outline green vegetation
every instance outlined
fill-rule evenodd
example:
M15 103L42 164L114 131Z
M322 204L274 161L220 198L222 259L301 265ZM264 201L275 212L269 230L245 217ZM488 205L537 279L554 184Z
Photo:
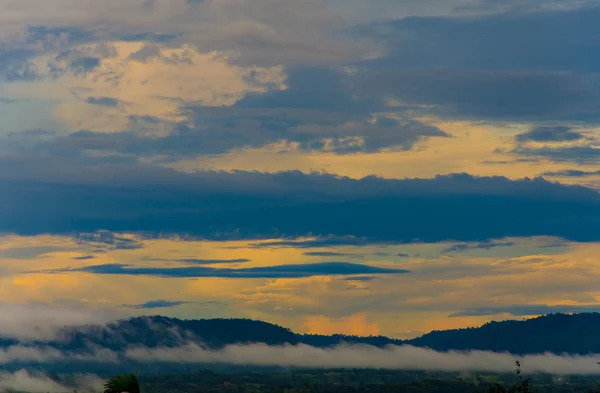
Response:
M456 350L486 350L498 352L507 352L518 355L549 352L556 354L574 354L587 355L600 353L600 336L596 327L600 325L600 313L587 313L585 314L553 314L521 321L512 321L490 322L480 327L432 332L404 343L420 347L428 347L439 351Z
M520 383L514 385L510 388L506 389L504 385L496 383L488 389L488 393L530 393L529 384L531 379L527 378L528 379L522 379ZM516 368L515 372L518 377L521 378L521 365L519 361L516 361Z
M522 376L520 363L517 362L517 368L513 374L504 374L429 372L378 370L350 370L346 369L328 370L293 370L273 372L218 373L204 369L194 373L167 375L147 375L140 377L140 382L136 386L144 393L585 393L600 393L598 390L590 390L597 377L575 376L562 377L543 374L536 374L526 378ZM123 377L116 377L121 378L109 386L120 386L116 389L105 390L105 393L140 393L132 388L121 390L126 384L121 382Z
M137 376L134 374L125 374L123 375L118 375L107 380L104 386L104 393L140 393L140 388Z

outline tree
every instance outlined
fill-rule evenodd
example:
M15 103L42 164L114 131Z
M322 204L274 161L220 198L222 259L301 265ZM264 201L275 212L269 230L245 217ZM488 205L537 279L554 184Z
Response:
M517 367L515 371L516 375L521 379L521 383L515 385L508 389L506 389L503 385L497 384L493 385L488 391L488 393L530 393L529 386L529 378L525 379L522 379L521 372L521 366L520 361L517 360L515 363Z
M140 393L139 381L134 373L128 374L118 375L107 380L104 386L104 393Z
M599 382L596 386L596 389L592 390L591 389L587 392L590 393L600 393L600 384ZM600 362L597 362L598 365L600 365Z

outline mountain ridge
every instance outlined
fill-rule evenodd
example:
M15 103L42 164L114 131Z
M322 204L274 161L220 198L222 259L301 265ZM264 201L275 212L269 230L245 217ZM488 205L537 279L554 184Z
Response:
M600 324L600 313L583 313L579 314L551 314L521 321L513 320L490 322L478 327L433 331L411 340L403 340L382 336L367 336L299 334L287 328L267 322L249 319L182 319L159 316L136 317L113 322L105 326L95 325L65 328L61 330L59 339L44 343L58 349L76 351L92 346L101 347L119 351L131 346L162 347L174 347L190 341L212 349L217 349L232 344L246 344L261 343L269 345L302 344L318 347L329 347L344 343L364 344L382 347L389 345L408 345L431 348L438 351L459 350L481 350L519 354L548 353L577 355L600 354L600 336L597 329Z

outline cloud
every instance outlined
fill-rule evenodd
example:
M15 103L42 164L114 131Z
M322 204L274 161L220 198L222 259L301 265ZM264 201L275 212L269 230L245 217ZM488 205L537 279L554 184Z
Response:
M344 278L344 281L367 282L370 282L376 279L374 278L376 277L364 276L359 276L357 277L350 277Z
M236 269L223 269L204 267L186 267L166 268L133 267L122 264L112 264L88 266L80 268L67 268L54 270L40 271L44 273L63 273L82 272L106 275L132 275L186 278L205 277L252 278L297 278L317 276L345 275L380 274L399 274L410 273L406 270L381 268L365 265L340 262L295 265L285 265ZM31 273L40 273L33 270Z
M507 353L498 353L483 351L461 351L438 352L429 349L406 346L390 346L379 348L366 345L341 345L330 348L317 348L305 345L270 346L262 344L248 345L232 345L218 351L210 351L194 344L178 348L161 348L157 349L137 348L126 351L126 357L139 361L158 361L184 363L221 363L269 366L324 368L365 368L409 370L464 371L513 372L515 359L519 359L527 373L576 374L598 374L597 356L561 356L548 354L517 356Z
M187 304L191 302L181 301L174 301L158 300L153 301L149 301L141 304L135 305L121 305L124 307L138 309L148 309L169 308L176 307Z
M52 346L40 345L23 345L19 344L13 345L9 345L0 349L0 365L7 366L22 364L37 365L49 364L63 362L107 363L115 363L119 361L119 354L107 348L88 348L82 352L72 352L62 351Z
M187 264L200 265L207 265L230 264L247 263L252 261L249 259L244 258L230 259L206 259L188 258L183 259L176 259L175 261ZM173 261L172 259L162 258L144 258L144 260L151 261Z
M399 112L390 111L379 99L358 99L351 78L338 70L320 67L286 69L280 73L281 83L275 83L270 79L258 84L256 91L248 90L234 98L232 92L224 91L229 101L224 105L215 105L196 99L175 99L165 89L157 99L163 100L168 96L173 99L157 106L148 105L136 106L136 100L150 100L146 95L131 97L120 105L108 109L121 119L118 129L102 130L91 127L96 123L94 119L82 120L76 129L96 130L96 133L76 131L48 142L44 147L48 151L62 150L74 154L81 151L118 154L133 157L160 157L167 162L207 155L227 153L235 149L256 148L280 144L282 152L327 152L339 154L372 153L390 149L409 150L426 138L443 137L447 139L450 135L436 127ZM107 114L92 108L99 117ZM152 116L153 121L148 121L145 116ZM94 92L84 92L85 97ZM220 94L214 91L210 97Z
M32 260L37 259L48 253L57 252L65 250L64 248L52 246L33 246L35 247L9 248L0 250L0 258L14 259L27 260Z
M586 38L598 34L600 30L593 22L600 14L600 9L592 1L580 7L549 7L543 11L539 1L527 2L528 11L514 7L516 2L508 2L508 7L499 12L493 8L504 8L505 3L488 1L483 8L492 14L467 17L463 15L411 18L395 20L383 19L359 30L385 46L387 54L362 67L356 76L364 94L380 94L393 96L407 105L429 105L422 111L451 118L514 120L519 119L582 119L595 114L600 98L596 74L600 68L600 56L589 54L597 52L598 42Z
M88 97L86 101L87 101L88 104L105 106L110 107L117 107L119 104L119 100L109 97Z
M65 356L62 352L54 348L49 347L33 346L14 345L0 349L0 364L5 365L13 363L43 363L64 360Z
M265 241L258 243L254 243L249 246L251 248L281 248L285 247L294 248L306 248L304 249L316 248L342 246L358 246L370 244L371 240L364 238L359 238L352 236L328 236L322 238L306 240L287 240Z
M81 326L91 324L103 324L115 319L121 314L108 310L95 310L72 304L68 307L38 303L22 304L14 304L0 303L0 314L4 317L0 318L0 335L4 337L16 338L24 341L31 340L51 340L60 336L60 330L66 326Z
M595 176L600 175L600 171L585 171L581 170L571 169L572 170L567 170L551 172L545 172L541 175L549 177L584 177Z
M470 308L451 314L450 317L481 316L487 316L503 314L507 314L515 316L532 316L545 315L559 313L563 314L574 313L581 313L600 312L600 305L554 305L534 304L532 305L516 305L501 307L492 307Z
M356 84L367 94L393 98L408 105L419 105L418 113L454 119L479 119L525 121L531 120L569 118L576 119L581 116L595 113L600 100L600 90L595 76L545 71L466 69L409 68L397 69L372 67L357 75Z
M600 236L597 226L600 197L596 191L582 187L560 185L540 179L509 180L501 177L478 178L463 174L424 179L391 180L369 177L357 180L330 175L287 172L268 174L253 172L201 172L187 174L163 168L139 165L118 165L65 167L63 162L27 162L22 164L0 157L0 185L4 192L0 196L0 231L24 234L57 233L78 233L79 241L100 247L127 249L143 247L133 236L124 237L113 232L143 232L145 236L182 235L216 239L264 239L300 237L325 238L320 244L369 242L458 241L480 241L496 238L544 235L583 241L598 240ZM279 246L298 246L290 242ZM44 195L44 203L40 203L39 195ZM278 246L274 243L259 246Z
M600 56L590 55L597 47L597 41L584 38L599 33L600 27L592 23L600 14L600 9L593 0L580 7L571 5L578 2L561 2L567 9L544 9L538 0L522 2L512 1L502 2L491 0L485 4L502 7L527 4L530 10L504 10L485 15L466 17L459 15L397 19L381 19L373 23L370 30L378 42L386 42L387 56L376 60L377 64L387 65L396 64L398 69L413 68L547 71L581 73L592 73L600 69ZM370 34L368 27L364 34ZM539 96L540 101L546 98Z
M554 0L508 0L504 1L492 0L478 0L470 4L457 7L456 11L467 12L480 12L484 14L494 13L505 14L509 13L514 14L526 14L531 13L569 11L585 9L586 7L595 6L594 0L583 0L571 2L562 2Z
M478 17L501 16L508 14L515 16L535 12L550 12L576 10L583 7L596 5L594 0L583 0L562 2L554 0L508 0L504 1L492 0L429 0L422 2L405 2L399 3L393 0L375 0L367 4L359 0L334 0L330 2L336 6L336 10L352 20L363 21L370 21L416 19L437 17L441 19L461 17L468 20Z
M317 257L342 257L359 258L359 259L364 257L363 255L359 254L348 253L334 252L322 251L319 251L315 252L306 252L302 254L306 256Z
M585 134L563 126L556 126L552 127L537 127L527 132L515 136L516 144L514 150L509 153L521 156L525 156L531 160L550 160L556 162L576 162L582 164L598 162L600 155L600 145L597 139L592 132ZM496 152L501 152L499 148Z
M93 246L97 248L97 250L135 250L145 248L142 242L134 236L128 235L121 235L104 230L100 230L93 233L78 233L73 236L79 244L84 244Z
M48 16L29 6L20 6L14 14L40 23L25 35L28 48L37 40L44 42L44 49L27 56L27 66L21 67L23 75L35 74L34 82L14 81L7 88L11 96L34 98L36 102L60 101L53 109L53 120L67 128L58 139L35 146L56 154L77 155L136 161L140 157L164 163L281 143L281 152L351 154L411 149L425 138L448 137L446 132L422 120L433 115L443 117L533 120L595 116L600 98L597 82L598 57L593 39L598 30L592 22L599 11L593 7L555 7L549 4L528 3L526 12L511 6L498 12L498 4L463 1L450 5L436 4L443 16L390 20L391 11L386 13L387 20L357 25L340 17L341 3L326 5L314 0L300 5L287 1L260 0L251 6L233 1L203 2L192 7L183 0L175 1L170 7L133 0L127 6L111 2L103 10L90 0L87 11L64 0L58 6L68 7L89 23L70 22L54 10L45 9ZM423 6L382 2L377 6L403 15L436 13L413 11L422 7L431 11L433 2ZM292 49L282 42L292 40L297 46L294 57L334 56L340 60L322 61L277 58ZM467 11L481 16L465 18L462 10L455 14L450 10L478 5L487 11ZM70 66L99 58L99 63L80 72ZM295 40L318 31L325 32L308 45ZM366 57L363 45L339 45L367 41L377 54ZM364 7L355 4L344 13L355 13ZM394 108L385 104L393 98L402 103ZM556 34L556 26L560 26L570 34ZM319 51L319 44L330 45L329 51ZM284 10L294 11L297 19L292 20ZM528 34L532 26L544 34ZM41 38L52 35L52 46ZM546 11L531 12L532 4ZM150 35L149 31L163 31L162 35ZM133 15L119 19L114 15ZM289 31L298 28L295 37Z
M101 65L101 59L97 57L87 57L79 57L71 60L69 64L68 63L68 68L75 73L75 75L84 73L86 74L93 71Z
M72 259L82 261L89 260L97 258L96 257L92 255L88 255L84 256L81 256L75 257Z
M30 348L31 352L46 353L46 355L28 356L18 356L10 361L23 360L41 365L58 362L65 360L102 363L108 360L131 360L142 363L219 364L320 368L324 369L343 368L414 370L459 372L464 371L481 371L503 373L513 372L515 359L520 360L526 374L541 373L568 375L588 375L597 374L597 355L575 356L544 354L517 355L487 351L457 351L439 352L425 348L391 345L381 348L368 345L343 344L328 348L318 348L303 344L293 345L271 346L264 344L230 345L218 350L210 350L196 344L188 344L183 346L165 348L130 347L121 353L103 349L96 353L84 356L80 356L54 350ZM19 386L22 390L34 392L68 391L74 388L54 390L55 385L47 384L44 376L21 371L14 374L0 374L0 388ZM75 378L75 384L83 390L101 387L103 382L97 377L90 375L82 375ZM0 350L0 361L9 361L5 356Z
M152 42L164 42L174 45L184 42L207 52L214 50L241 53L241 59L247 64L332 64L360 59L373 50L343 33L347 23L321 1L311 0L299 3L282 0L258 0L250 4L242 2L220 1L191 2L187 0L175 0L169 3L154 2L149 6L147 0L132 0L125 4L115 0L100 2L96 0L86 0L82 2L71 0L59 0L51 7L37 1L15 5L8 0L1 0L0 7L10 7L11 15L0 17L0 38L13 45L23 42L27 32L33 36L26 47L35 47L36 38L44 36L44 31L53 33L52 42L68 43L72 40L98 41L143 39ZM31 32L26 26L38 26Z
M44 374L31 372L26 370L22 370L12 373L4 372L0 374L0 391L15 391L31 393L61 393L69 391L96 392L101 391L103 386L103 380L94 375L77 375L69 386L64 385Z
M520 142L530 141L541 142L564 142L580 140L584 138L584 135L578 132L572 131L569 127L559 126L554 127L537 127L529 131L516 136L516 140Z
M246 258L230 259L219 260L213 259L196 259L193 258L189 259L179 259L178 262L182 262L187 263L201 265L227 264L236 263L244 263L251 262L251 260Z
M596 142L591 142L587 145L559 147L543 146L545 147L537 147L519 146L512 152L518 155L548 159L557 162L570 162L577 163L582 165L587 164L594 164L599 162L600 158L600 145Z
M378 325L368 320L367 316L363 314L356 314L340 318L329 318L323 315L306 317L304 323L308 330L308 334L322 334L327 335L342 334L366 337L367 336L378 336L380 333L380 329Z
M478 249L488 250L499 247L511 247L516 244L513 242L499 242L490 241L486 242L480 243L472 245L464 243L460 244L456 244L443 250L442 252L445 253L459 252L463 252L471 250L480 250Z
M201 52L192 46L183 43L180 47L156 46L156 56L140 61L138 53L146 48L144 42L127 42L118 41L73 46L68 50L50 54L44 54L29 60L37 75L34 80L14 81L7 88L11 96L54 102L53 117L71 132L83 130L102 132L112 132L125 131L140 126L131 120L137 117L150 116L165 122L184 122L187 118L182 108L186 105L197 105L210 107L231 106L249 93L262 93L272 89L285 89L285 73L281 66L265 67L252 66L246 67L232 64L233 54L215 51ZM149 130L138 129L137 133L148 135ZM160 131L154 130L152 136L161 135Z
M123 304L121 307L146 310L149 309L172 308L177 307L183 305L191 304L202 305L223 305L223 303L211 301L207 302L178 301L157 300L153 300L141 304L131 305Z

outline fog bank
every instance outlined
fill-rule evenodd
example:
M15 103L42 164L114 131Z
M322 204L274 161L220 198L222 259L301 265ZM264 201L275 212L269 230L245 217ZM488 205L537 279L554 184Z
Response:
M576 356L545 354L518 356L507 353L499 353L487 351L460 351L438 352L430 349L407 346L389 346L382 348L365 345L346 344L328 348L318 348L302 344L298 345L270 346L264 344L242 345L231 345L219 350L209 350L195 344L189 344L183 347L154 349L142 348L130 348L124 355L130 359L144 362L153 361L188 363L222 363L244 365L325 368L369 368L444 371L468 371L513 372L515 367L515 360L520 360L526 373L539 372L557 374L600 374L600 367L597 363L600 356Z
M66 306L62 307L39 303L25 304L9 304L0 302L0 336L18 339L22 341L35 340L43 340L41 341L60 339L60 331L66 327L71 327L89 325L97 325L102 326L123 316L116 311L91 309L81 306Z
M43 374L31 373L25 370L21 370L14 373L0 373L0 391L19 391L33 393L58 393L71 392L75 389L79 392L89 393L102 391L103 380L94 375L80 375L75 377L73 385L67 386L60 384Z

